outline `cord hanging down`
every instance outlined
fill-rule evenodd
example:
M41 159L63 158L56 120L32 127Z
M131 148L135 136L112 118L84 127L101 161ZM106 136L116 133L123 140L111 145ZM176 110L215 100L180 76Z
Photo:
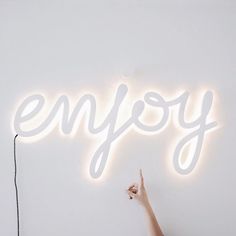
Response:
M19 206L18 190L17 181L17 168L16 151L16 140L18 136L18 134L16 134L14 138L14 166L15 170L14 179L15 192L16 196L16 207L17 213L16 211L17 215L17 236L20 236L20 223Z

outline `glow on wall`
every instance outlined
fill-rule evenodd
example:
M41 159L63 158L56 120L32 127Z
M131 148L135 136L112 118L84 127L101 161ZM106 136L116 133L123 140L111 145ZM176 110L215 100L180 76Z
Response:
M186 91L176 94L174 98L169 99L154 90L146 91L142 99L136 99L133 103L129 113L120 112L122 106L126 106L126 99L128 92L128 85L122 82L116 89L114 96L109 102L112 101L106 114L99 114L99 109L97 109L97 103L96 96L90 93L86 93L77 100L72 107L70 98L66 95L60 95L54 103L48 105L47 98L41 94L36 94L30 95L23 99L17 108L13 120L13 129L22 139L29 142L40 139L51 132L55 126L59 124L60 132L65 135L69 135L75 133L80 123L82 114L86 114L87 130L91 135L105 134L101 138L100 144L94 151L89 168L89 172L92 178L97 178L101 177L107 166L107 162L112 156L112 151L113 147L118 140L128 133L129 129L134 129L144 135L154 135L163 131L170 121L170 116L173 110L177 114L174 121L178 127L186 131L186 135L180 137L173 151L173 166L176 172L182 175L188 175L193 171L199 161L205 138L207 132L213 130L217 125L215 120L210 119L210 115L213 103L214 93L209 90L204 91L201 97L199 113L195 117L190 120L186 118L187 108L187 104L190 98L190 93ZM141 117L148 107L159 112L158 120L155 124L143 121ZM184 163L181 160L183 151L189 144L191 148ZM98 116L103 116L102 120L98 126L96 123ZM124 116L123 123L117 121L120 115Z

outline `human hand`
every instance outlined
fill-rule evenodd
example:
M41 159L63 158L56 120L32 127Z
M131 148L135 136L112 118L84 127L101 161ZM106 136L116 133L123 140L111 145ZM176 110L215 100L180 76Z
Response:
M145 206L147 205L149 201L148 200L148 196L145 188L143 174L142 176L142 171L140 168L140 184L138 184L136 183L131 185L127 190L128 196L129 194L130 199L136 199L141 205Z

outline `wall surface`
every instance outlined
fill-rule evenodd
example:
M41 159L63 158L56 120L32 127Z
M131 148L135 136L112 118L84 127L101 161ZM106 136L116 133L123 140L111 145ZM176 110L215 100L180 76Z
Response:
M13 181L14 172L13 159L13 137L12 120L18 104L28 95L34 93L43 93L50 105L62 92L70 97L79 97L86 92L91 92L99 98L98 110L102 111L113 100L116 87L121 83L128 84L130 101L142 98L144 91L152 89L162 94L174 95L180 90L188 90L192 99L190 107L194 110L200 100L196 98L201 89L210 89L215 92L214 103L214 118L218 123L218 128L206 136L199 162L193 172L186 176L180 176L172 170L172 144L180 134L172 122L160 133L153 135L143 135L132 128L112 149L109 163L101 180L95 181L88 177L88 165L95 145L101 141L101 137L88 135L84 121L73 138L60 134L58 127L42 139L34 142L23 142L20 137L17 142L18 178L22 236L69 236L148 235L146 219L142 208L135 202L128 199L125 190L129 184L139 180L138 171L142 167L151 202L166 236L205 236L236 235L236 192L235 188L236 170L235 142L236 138L236 57L236 2L227 0L172 1L136 0L102 0L30 1L0 0L0 129L0 236L16 236L15 196ZM131 103L127 102L128 108L122 115L130 113Z

